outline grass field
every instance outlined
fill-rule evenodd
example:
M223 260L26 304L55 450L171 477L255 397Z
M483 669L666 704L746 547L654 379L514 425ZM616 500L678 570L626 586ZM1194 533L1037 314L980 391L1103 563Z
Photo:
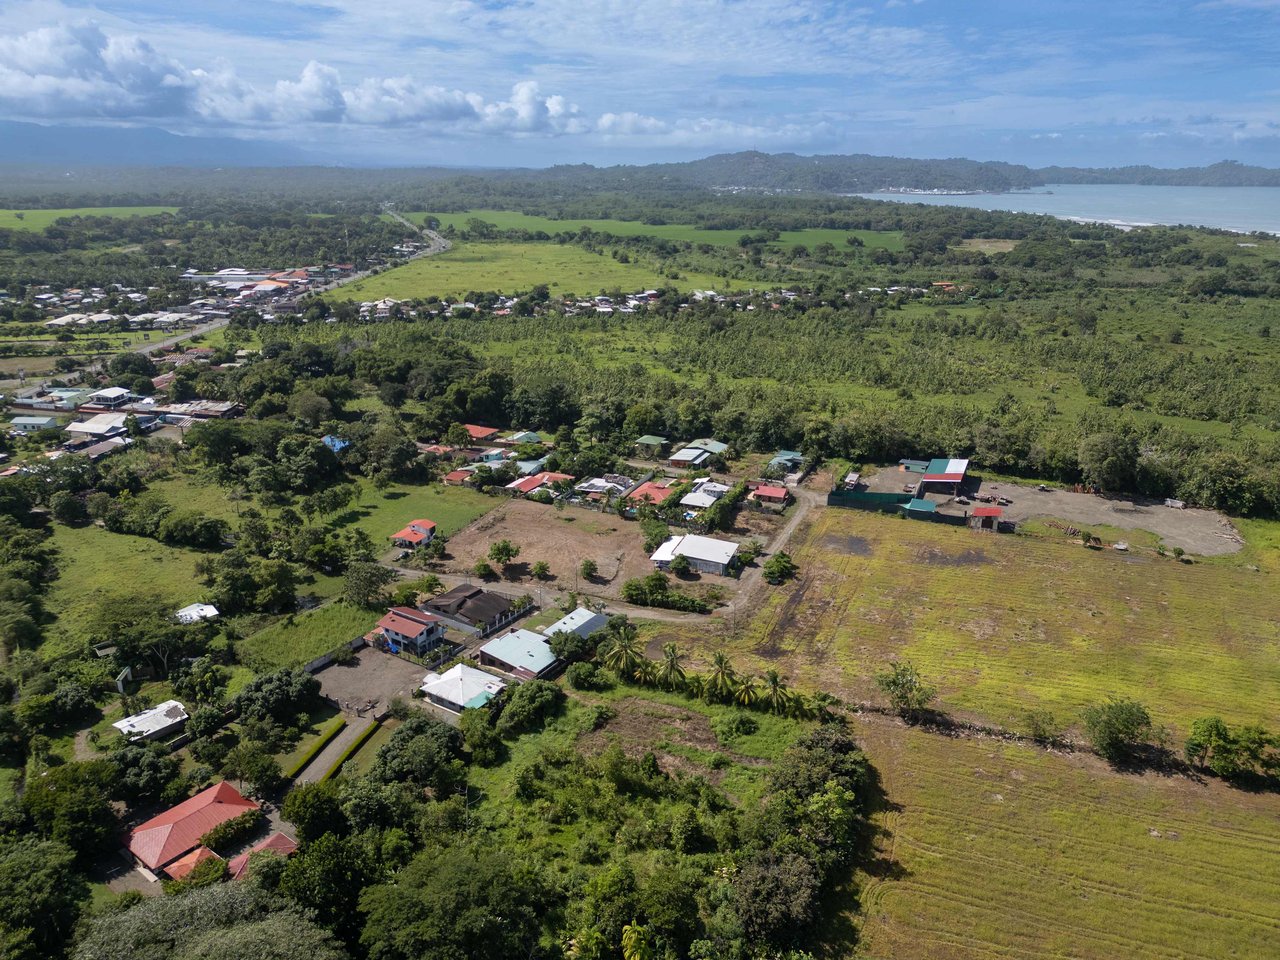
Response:
M329 521L334 528L359 527L368 533L378 547L388 546L389 537L415 519L429 519L436 523L439 535L450 536L505 501L479 493L469 488L445 486L441 484L421 485L395 484L380 493L369 481L361 481L361 495L353 506Z
M515 294L545 283L553 292L589 296L608 290L633 291L673 284L684 289L725 288L725 280L711 275L681 272L678 277L666 277L651 267L636 263L622 264L606 254L596 254L576 246L547 243L482 243L458 244L445 253L416 260L373 277L351 283L325 295L332 300L375 300L386 297L398 299L424 298L428 296L454 297L478 290Z
M511 211L485 209L448 214L408 213L405 218L421 224L433 216L443 225L465 230L467 220L474 217L495 225L501 230L521 229L549 233L578 232L582 226L621 237L646 236L720 246L736 246L745 230L706 230L695 225L681 224L652 225L640 222L608 219L572 219L558 220ZM781 233L777 246L790 246L798 243L810 246L827 241L844 250L848 236L858 236L869 249L878 247L894 251L903 250L903 238L900 232L851 231L815 228Z
M378 611L366 610L335 601L306 612L287 617L237 643L237 651L242 661L258 673L269 672L283 666L300 666L369 631L381 616Z
M873 678L891 660L909 659L938 690L942 708L1020 729L1024 709L1045 708L1065 727L1076 722L1083 707L1112 695L1139 698L1157 721L1184 735L1194 717L1215 712L1234 722L1270 721L1280 708L1280 597L1271 582L1277 572L1272 554L1255 547L1229 558L1186 565L1145 551L1125 555L1031 537L981 535L970 530L832 507L815 513L812 523L798 531L791 550L801 569L797 581L769 593L756 618L687 636L702 657L723 644L742 670L778 669L808 688L828 690L856 700L879 700ZM665 626L651 629L655 639L684 629Z
M118 207L97 207L50 209L32 209L26 210L0 209L0 229L6 229L28 231L42 231L58 219L75 216L112 217L148 216L166 213L175 213L179 208L166 206L122 206Z
M60 574L48 594L45 606L58 617L48 629L42 652L47 658L77 650L93 632L98 608L101 603L122 597L155 596L176 608L200 599L205 588L195 575L195 563L201 554L164 545L149 539L108 532L95 526L72 528L56 525L52 542L57 549Z
M1078 960L1211 960L1276 956L1280 937L1280 834L1274 829L1280 805L1275 796L1232 790L1219 783L1200 785L1178 778L1119 775L1090 757L1064 756L996 741L944 738L888 723L856 723L853 730L880 774L892 808L880 814L882 867L877 876L862 876L859 956L887 960L1029 960L1051 957Z

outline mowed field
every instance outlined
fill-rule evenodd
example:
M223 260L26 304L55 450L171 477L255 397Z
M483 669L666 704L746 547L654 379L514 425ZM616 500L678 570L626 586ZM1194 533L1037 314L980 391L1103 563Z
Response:
M719 647L728 649L739 668L758 672L773 666L808 689L827 690L854 700L879 700L873 678L892 660L910 660L939 691L939 706L948 711L1020 729L1026 708L1048 709L1064 728L1077 723L1083 707L1113 695L1139 698L1157 721L1184 736L1195 717L1214 712L1233 722L1272 722L1280 709L1280 593L1274 584L1275 568L1253 550L1225 560L1184 564L1142 550L1133 555L1083 549L1080 545L1025 536L999 536L859 511L826 507L797 532L790 550L801 568L798 580L768 593L756 616L734 630L684 628L684 639L701 659ZM654 628L653 640L660 640L677 628Z
M1050 957L1080 960L1212 960L1280 956L1280 798L1234 790L1218 782L1201 785L1177 777L1117 775L1092 756L1062 755L997 741L947 738L881 720L854 723L853 730L879 773L891 808L878 815L880 864L860 881L861 925L858 955L879 960L1028 960Z
M486 242L458 244L444 253L418 259L380 274L344 286L325 295L330 299L370 301L387 297L401 299L462 296L477 290L516 294L545 283L554 293L587 296L618 289L628 292L673 285L685 289L726 289L727 280L709 275L682 271L678 278L664 276L652 267L634 262L623 265L607 254L596 254L576 246L551 243L519 243Z
M449 214L409 213L406 218L420 224L433 217L442 225L462 230L469 219L476 218L495 225L500 230L515 230L542 231L552 235L565 232L577 232L583 227L621 237L644 236L720 246L735 246L746 230L710 230L687 224L648 224L638 221L626 221L610 219L569 219L559 220L512 211L481 209ZM813 228L803 230L782 232L776 244L789 246L796 244L813 245L827 241L843 249L849 236L859 237L866 247L902 251L904 240L900 231L841 230Z
M76 216L91 217L115 217L150 216L165 213L175 213L179 208L168 206L122 206L118 207L98 207L18 210L14 209L0 209L0 229L6 229L28 231L41 231L59 219Z

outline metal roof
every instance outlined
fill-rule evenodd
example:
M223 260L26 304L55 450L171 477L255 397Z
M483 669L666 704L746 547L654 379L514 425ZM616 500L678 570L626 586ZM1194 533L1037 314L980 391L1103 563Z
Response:
M527 671L536 676L551 666L557 660L543 635L524 629L518 629L494 638L480 648L481 653L487 655L516 670Z

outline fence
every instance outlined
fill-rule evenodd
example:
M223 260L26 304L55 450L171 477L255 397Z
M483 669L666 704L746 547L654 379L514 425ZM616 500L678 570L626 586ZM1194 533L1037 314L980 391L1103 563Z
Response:
M913 499L911 494L887 492L857 491L834 490L828 493L827 505L832 506L886 512L897 512L900 507Z
M314 674L322 670L334 662L339 655L348 650L354 652L368 645L366 641L362 635L328 653L304 665L302 669L309 674Z

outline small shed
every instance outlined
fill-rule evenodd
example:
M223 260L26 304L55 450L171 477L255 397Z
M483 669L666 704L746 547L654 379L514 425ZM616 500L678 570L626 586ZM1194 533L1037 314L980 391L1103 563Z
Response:
M975 508L969 517L969 527L974 530L994 532L998 530L1001 516L1003 512L999 506L984 506Z
M636 440L635 445L638 456L648 459L656 459L660 457L668 442L666 438L654 435L645 435Z
M936 519L937 513L937 504L932 501L921 498L913 498L901 507L909 518L932 520Z

